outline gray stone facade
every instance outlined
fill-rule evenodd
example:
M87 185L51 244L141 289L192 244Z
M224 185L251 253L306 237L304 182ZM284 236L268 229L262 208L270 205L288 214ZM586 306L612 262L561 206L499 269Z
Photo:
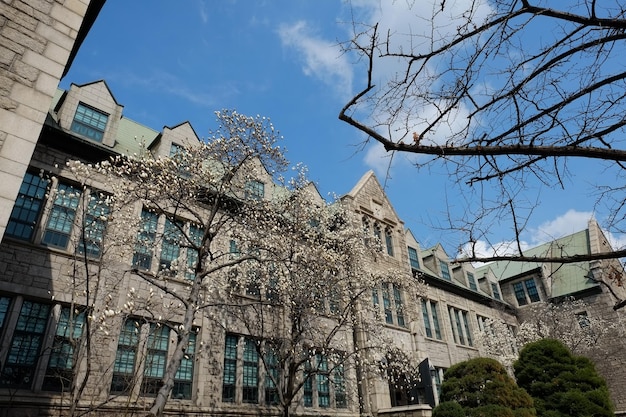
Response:
M19 318L24 307L46 307L39 318L37 355L23 363L21 386L0 386L0 408L6 417L58 415L69 412L69 396L47 389L46 371L52 360L51 352L66 307L86 304L85 282L76 283L86 272L77 270L76 250L42 245L44 229L53 203L48 195L41 198L44 206L28 237L5 236L5 231L26 171L37 175L41 171L54 175L53 184L72 177L64 162L76 158L96 162L112 155L150 152L164 156L170 155L173 145L188 145L199 139L188 122L158 132L123 118L123 108L103 81L72 87L66 92L55 91L59 81L104 1L53 0L23 1L0 1L0 176L0 372L4 372L13 343L20 337ZM512 272L495 266L476 270L470 265L453 263L440 245L424 249L398 216L375 175L369 171L342 199L357 219L384 242L381 255L371 262L370 268L395 269L412 274L429 284L423 298L411 298L406 291L379 303L381 316L388 318L384 330L422 371L423 381L417 388L393 387L375 372L367 371L359 377L352 371L348 373L347 407L323 407L316 401L305 407L301 396L293 412L300 416L430 416L431 405L438 402L438 389L444 370L460 361L485 354L473 340L484 319L500 319L515 328L529 308L521 304L513 287L517 281L533 279L541 301L550 301L572 295L587 301L589 317L603 317L622 324L623 312L612 310L615 300L605 287L587 280L588 273L598 278L614 273L619 265L606 261L577 266L582 275L554 265L526 265ZM92 375L78 403L82 411L93 410L92 415L142 414L153 398L140 393L141 378L128 395L112 393L115 363L123 321L115 316L106 320L106 309L130 302L129 289L145 297L151 292L147 283L128 273L133 256L121 246L106 264L95 261L88 262L89 290L94 308L103 315L92 341L95 347L89 360ZM278 415L278 410L259 399L258 404L244 404L242 390L242 346L236 352L236 384L233 402L223 402L225 350L226 339L234 334L243 342L245 335L240 322L224 320L220 325L201 316L196 323L198 342L204 349L194 359L189 398L171 398L166 409L168 415L193 416ZM592 358L608 383L617 409L626 415L626 371L623 340L616 339L607 355ZM101 116L103 127L94 140L91 131L73 127L80 106ZM585 249L595 254L611 248L594 221L586 231ZM136 316L139 337L145 342L151 323ZM175 309L162 308L159 312L170 323L181 322ZM78 357L77 373L87 373L87 359ZM107 183L93 182L92 189L107 190ZM112 225L112 233L137 233ZM260 372L258 390L261 399L265 383ZM349 343L359 343L359 337L344 336ZM618 297L626 298L624 287L617 287ZM142 208L134 207L134 216L139 217ZM173 344L174 334L169 335L169 345ZM144 375L140 364L136 375ZM145 344L139 356L147 354ZM229 241L224 237L225 251ZM174 280L172 285L184 285Z
M0 173L3 179L0 189L0 238L2 237L21 182L38 139L53 96L68 64L76 53L81 41L85 36L105 0L14 0L0 2Z

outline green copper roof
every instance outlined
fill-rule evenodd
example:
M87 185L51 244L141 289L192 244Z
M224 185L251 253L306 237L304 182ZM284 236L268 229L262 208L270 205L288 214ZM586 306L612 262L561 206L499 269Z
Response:
M545 281L551 285L551 297L558 297L575 293L598 285L586 277L590 272L589 262L583 262L566 264L527 262L498 261L482 266L479 270L490 268L500 282L528 273L541 267ZM588 230L586 229L525 251L524 255L530 257L534 256L541 257L555 257L588 254L590 253Z
M114 148L115 151L125 155L131 155L135 154L139 155L143 154L148 147L156 138L160 133L127 118L123 117L119 120L116 141Z

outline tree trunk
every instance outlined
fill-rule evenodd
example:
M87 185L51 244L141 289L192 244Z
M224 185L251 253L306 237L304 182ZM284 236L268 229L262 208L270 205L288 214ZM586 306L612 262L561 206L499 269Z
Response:
M200 280L197 276L192 286L186 305L185 315L182 324L182 328L178 330L178 340L171 360L168 365L162 381L163 383L157 394L147 416L158 417L162 415L166 404L173 388L175 376L178 371L188 345L190 333L193 331L193 325L201 287Z

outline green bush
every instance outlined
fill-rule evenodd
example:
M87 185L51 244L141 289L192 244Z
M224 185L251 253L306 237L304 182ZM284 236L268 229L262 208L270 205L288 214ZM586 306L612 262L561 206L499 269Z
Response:
M483 416L508 417L531 417L536 415L532 399L523 389L519 388L500 363L493 359L485 358L477 358L454 365L445 372L442 387L441 404L433 410L433 416L446 417L466 416L475 417ZM457 412L457 408L447 404L454 403L460 407L462 414L452 414ZM441 406L446 414L439 414Z
M581 417L585 416L606 417L613 416L613 408L605 381L599 376L590 360L583 357L573 356L569 350L559 341L551 339L544 339L525 346L520 353L520 357L514 364L515 375L519 386L524 388L533 398L538 415L549 417Z
M447 402L442 402L433 410L432 417L467 417L462 407L458 403L449 401Z

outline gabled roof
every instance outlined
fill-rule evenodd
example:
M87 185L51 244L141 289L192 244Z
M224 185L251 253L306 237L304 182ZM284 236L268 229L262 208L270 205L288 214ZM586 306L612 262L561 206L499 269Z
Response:
M155 140L161 134L157 131L125 117L122 117L119 121L115 145L113 150L125 155L140 155L144 154L145 150L149 148Z
M421 248L418 241L412 231L408 228L406 228L405 231L405 238L407 242L407 245L412 246L408 243L413 243L413 242L418 246L413 248L417 249L420 248L419 251L420 250L421 252Z
M352 190L342 197L342 199L347 197L356 200L364 191L368 187L372 187L375 189L375 193L370 192L370 194L375 194L382 199L383 205L390 210L395 222L401 224L405 224L398 215L395 209L388 198L385 192L373 170L370 170L364 174L352 189Z
M497 279L502 282L526 275L536 271L541 272L549 285L550 298L561 297L598 286L598 284L587 278L590 272L589 262L582 262L566 264L552 264L536 262L497 261L488 264L478 269L491 268ZM588 228L584 230L562 237L523 252L525 256L552 257L591 254Z
M83 84L79 84L73 83L71 84L75 86L82 89L82 88L101 83L105 86L109 94L117 106L124 106L118 102L112 92L105 80L101 79L102 80L98 80L90 82Z

